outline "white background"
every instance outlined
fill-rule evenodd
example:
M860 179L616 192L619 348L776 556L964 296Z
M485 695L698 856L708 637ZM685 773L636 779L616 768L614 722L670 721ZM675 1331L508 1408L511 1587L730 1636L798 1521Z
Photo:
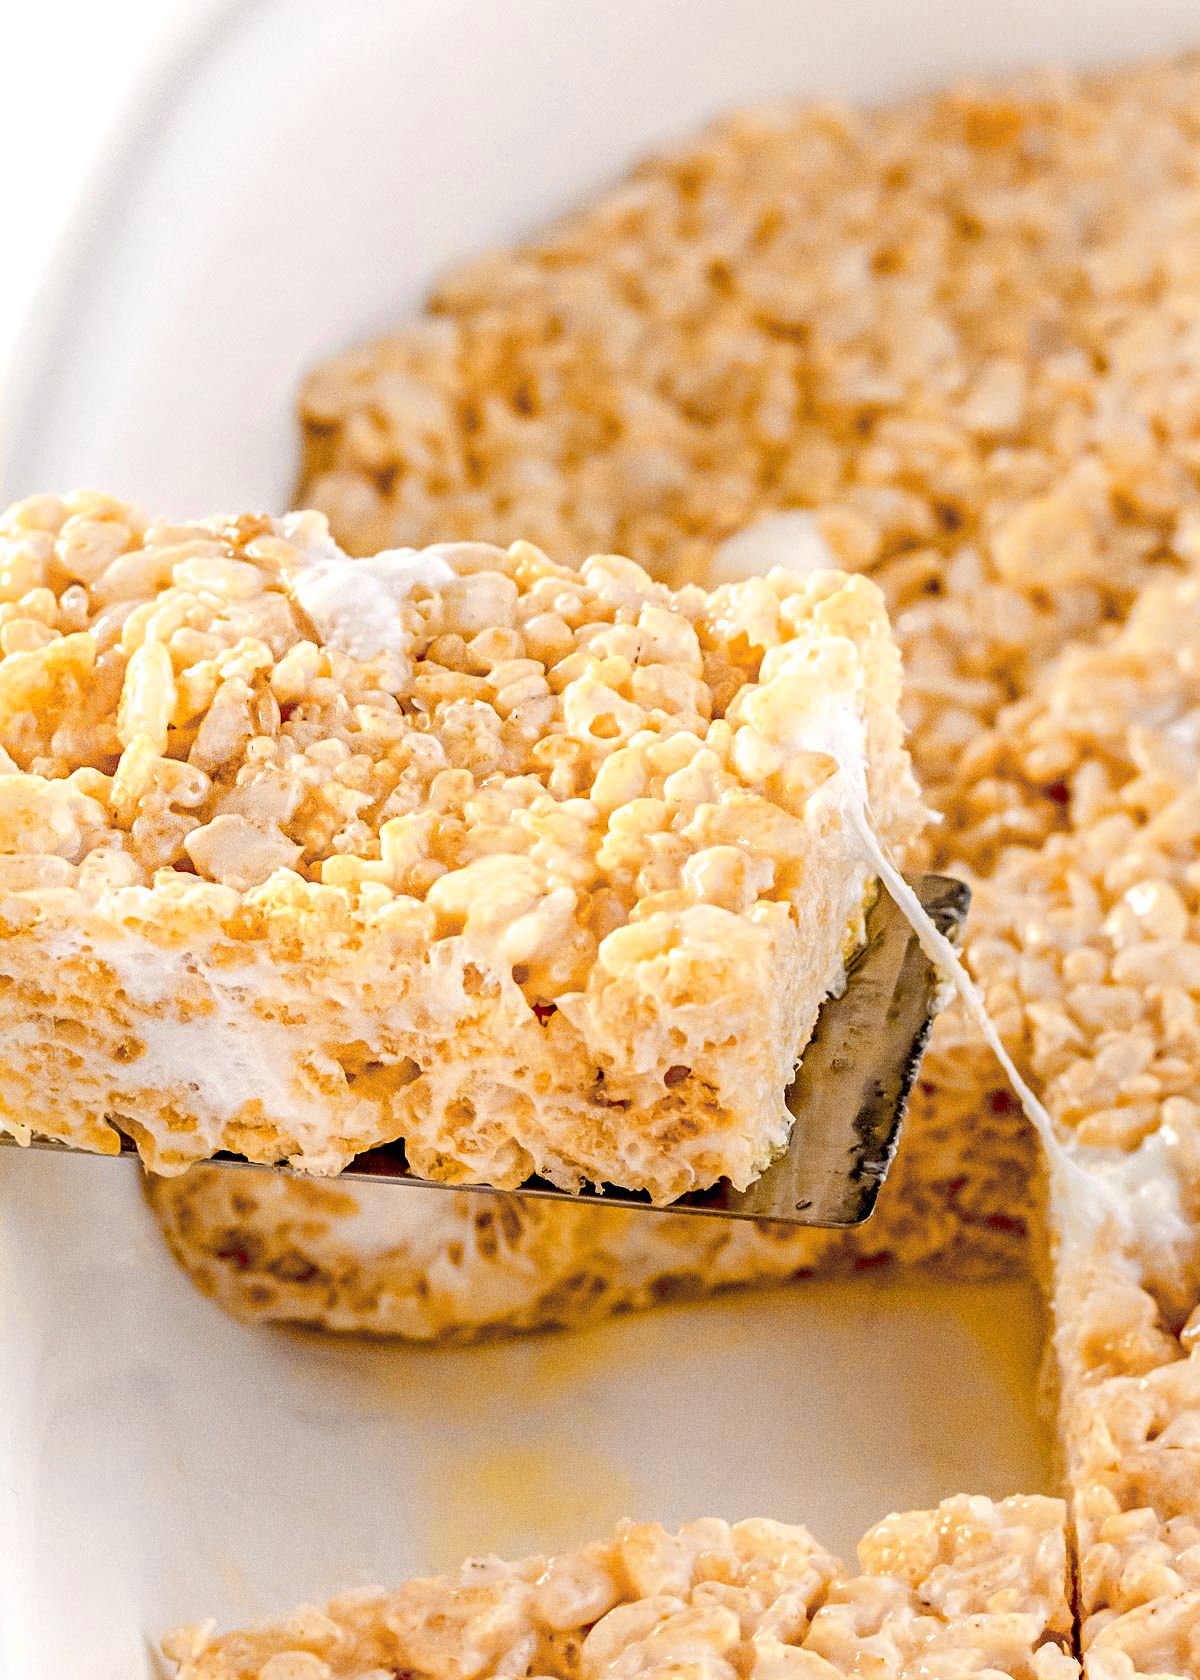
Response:
M62 227L86 190L91 171L135 91L153 77L163 51L215 6L216 0L2 0L0 7L0 60L4 65L4 85L0 105L0 183L5 233L0 237L0 371L6 367L11 346Z

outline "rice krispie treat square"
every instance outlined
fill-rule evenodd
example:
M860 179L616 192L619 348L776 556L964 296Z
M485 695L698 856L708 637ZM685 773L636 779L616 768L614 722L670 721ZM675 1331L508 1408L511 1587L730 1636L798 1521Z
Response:
M849 1572L802 1528L764 1520L691 1522L674 1535L652 1524L623 1524L612 1538L570 1554L509 1564L494 1558L467 1562L455 1577L412 1581L390 1593L369 1589L300 1611L276 1626L214 1638L210 1627L184 1628L165 1642L181 1680L379 1680L399 1674L433 1680L545 1677L549 1680L620 1680L629 1675L704 1676L716 1680L836 1680L836 1676L1010 1676L1017 1680L1077 1680L1078 1666L1065 1648L1070 1639L1062 1503L1049 1498L984 1499L958 1495L936 1509L887 1518L860 1543L860 1574Z
M778 573L712 592L667 590L626 559L600 555L573 572L529 546L462 544L347 560L315 514L150 526L135 509L90 497L25 502L0 525L0 973L6 1021L0 1124L111 1152L126 1131L155 1170L170 1174L221 1149L330 1174L368 1146L402 1137L416 1173L510 1188L537 1171L566 1187L607 1180L669 1199L725 1176L744 1187L787 1141L786 1089L823 997L839 985L876 887L848 810L848 793L868 796L883 842L903 850L924 820L898 723L900 667L879 592L864 578Z
M1058 1249L1054 1302L1061 1447L1071 1499L1081 1645L1089 1673L1101 1680L1130 1680L1137 1674L1191 1675L1200 1667L1200 1303L1188 1310L1182 1301L1200 1301L1200 1247L1169 1272L1109 1223L1087 1238L1068 1232Z
M1004 852L976 901L985 932L973 948L989 1001L1035 1077L1083 1173L1052 1176L1049 1212L1053 1259L1053 1345L1059 1385L1059 1429L1076 1555L1080 1638L1088 1672L1098 1680L1130 1680L1134 1674L1192 1674L1200 1661L1200 1108L1196 1100L1200 1047L1200 799L1200 582L1186 578L1148 588L1124 626L1102 647L1069 650L1039 693L1013 706L979 762L1005 806L1015 794L1044 838L1039 848ZM1034 797L1039 781L1060 790L1060 798Z

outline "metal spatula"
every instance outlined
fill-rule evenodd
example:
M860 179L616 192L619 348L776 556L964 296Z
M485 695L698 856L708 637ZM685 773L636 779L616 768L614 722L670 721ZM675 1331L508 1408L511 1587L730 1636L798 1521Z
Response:
M534 1177L520 1187L520 1194L643 1209L781 1222L800 1226L849 1227L863 1223L871 1213L897 1147L907 1102L942 995L942 982L905 917L882 890L867 920L867 940L852 962L842 996L827 1000L786 1100L794 1122L787 1151L744 1192L722 1185L683 1197L664 1209L654 1209L643 1193L609 1187L570 1194ZM969 888L953 878L927 874L912 881L924 909L946 937L957 940L970 902ZM341 1176L439 1189L491 1189L486 1185L454 1185L418 1178L408 1170L401 1144L363 1152ZM217 1160L249 1168L253 1164L222 1154ZM35 1140L33 1147L62 1148L67 1146ZM132 1143L125 1143L124 1154L136 1156ZM15 1142L3 1133L0 1143Z

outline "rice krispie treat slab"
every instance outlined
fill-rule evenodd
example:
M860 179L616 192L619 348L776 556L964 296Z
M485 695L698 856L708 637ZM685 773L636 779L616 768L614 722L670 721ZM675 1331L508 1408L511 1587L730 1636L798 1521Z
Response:
M418 1175L510 1187L537 1171L566 1187L605 1179L668 1199L726 1176L743 1188L787 1140L784 1092L819 1008L860 938L875 882L846 809L847 781L868 795L884 842L903 848L923 821L898 722L899 662L878 591L864 579L779 574L713 593L666 590L625 559L599 556L574 573L532 548L461 545L348 561L316 515L150 526L133 509L88 497L21 503L0 526L0 966L7 1018L0 1102L6 1127L111 1151L125 1129L154 1170L171 1173L221 1148L328 1174L367 1146L401 1137Z
M519 249L490 254L445 277L424 317L314 370L300 399L306 453L300 500L328 512L337 538L354 552L451 536L504 542L527 536L566 561L613 548L678 581L760 570L762 538L802 550L815 532L847 570L869 570L883 586L903 646L918 776L934 808L949 809L962 787L956 757L1069 639L1093 639L1125 612L1154 569L1194 557L1198 535L1191 341L1199 316L1190 230L1200 212L1200 158L1193 139L1200 69L1196 57L1093 75L1056 72L914 97L875 111L791 101L735 113L638 168L625 182Z
M989 775L1018 789L1023 799L1040 774L1053 774L1063 790L1056 823L1038 848L1011 848L979 888L978 919L970 956L994 1014L1022 1054L1051 1112L1097 1174L1109 1173L1124 1190L1138 1241L1158 1234L1165 1253L1180 1225L1164 1215L1138 1224L1138 1192L1153 1200L1155 1183L1161 1180L1164 1209L1172 1202L1174 1184L1200 1180L1196 1070L1200 1057L1200 882L1196 867L1200 773L1200 582L1189 580L1151 587L1118 635L1100 648L1071 650L1037 697L1013 707L987 749Z
M1099 1676L1166 1673L1191 1675L1200 1667L1200 1306L1185 1303L1200 1301L1200 1238L1168 1273L1151 1245L1131 1243L1128 1234L1104 1224L1090 1236L1070 1229L1058 1245L1054 1299L1056 1355L1060 1390L1059 1421L1066 1479L1072 1491L1072 1539L1077 1554L1080 1636L1089 1671Z
M1024 809L1032 845L1011 849L977 889L966 950L1004 1037L1044 1094L1055 1120L1105 1167L1124 1168L1129 1197L1152 1198L1156 1179L1168 1186L1171 1162L1137 1148L1159 1127L1174 1130L1186 1150L1198 1132L1194 1072L1200 1059L1200 926L1196 918L1194 802L1199 765L1192 721L1200 711L1200 584L1184 580L1150 587L1120 633L1104 647L1070 649L1028 698L1007 709L971 754L979 780L1000 807ZM306 1186L271 1185L259 1198L230 1170L149 1188L177 1255L209 1292L244 1317L283 1317L381 1333L454 1335L579 1323L599 1314L719 1287L884 1262L937 1263L960 1275L1019 1263L1045 1192L1033 1136L983 1039L958 1009L939 1017L906 1123L905 1140L875 1216L862 1230L843 1234L758 1230L633 1218L606 1209L562 1227L566 1268L540 1274L502 1251L494 1263L513 1272L502 1312L414 1328L408 1305L414 1278L407 1205L374 1199L369 1241L360 1241L343 1185L319 1212ZM948 819L946 845L976 855L992 844L968 805ZM476 1259L471 1224L481 1209L441 1213L443 1243L457 1244L468 1273ZM379 1245L380 1217L392 1246Z
M988 873L1006 844L1036 845L1071 822L1061 752L1025 748L1019 770L995 771L995 718L1066 646L1103 639L1155 576L1194 563L1199 525L1187 345L1200 320L1191 268L1176 232L1200 207L1200 161L1192 137L1200 71L1195 58L1087 76L1057 73L924 96L871 112L785 103L734 115L637 170L627 182L521 249L469 264L437 289L426 317L316 369L303 391L304 497L324 509L350 550L447 534L495 540L528 533L569 558L603 545L632 548L663 576L719 583L779 564L869 570L885 592L906 664L905 706L921 782L947 820L931 837L937 861ZM969 1274L1019 1265L1041 1195L1032 1137L975 1031L952 1006L938 1021L906 1125L905 1142L871 1223L847 1239L810 1231L782 1234L763 1275L790 1275L816 1266L930 1260ZM691 1232L702 1273L709 1235Z
M1070 1491L1082 1647L1088 1673L1110 1680L1142 1673L1194 1674L1200 1666L1200 1399L1194 1353L1200 1334L1200 1112L1195 1075L1200 1060L1200 802L1200 584L1185 580L1148 589L1122 630L1104 647L1070 650L1038 699L1021 702L1006 715L1007 736L990 744L988 770L998 783L1019 791L1036 822L1048 817L1027 795L1028 771L1060 779L1065 796L1040 848L1005 854L979 893L975 957L989 998L1091 1176L1090 1184L1053 1182L1050 1209L1054 1262L1052 1301L1064 1475Z
M165 1643L181 1680L379 1680L402 1673L435 1680L538 1675L563 1680L601 1680L642 1673L830 1680L837 1675L1005 1675L1017 1680L1071 1680L1079 1668L1064 1648L1070 1637L1061 1502L1040 1498L990 1501L961 1495L935 1510L886 1518L860 1544L860 1574L850 1574L803 1529L763 1520L693 1522L674 1535L650 1524L624 1524L611 1539L565 1555L510 1564L492 1558L466 1563L456 1577L411 1582L388 1594L371 1588L297 1613L278 1626L216 1638L208 1628L183 1629Z

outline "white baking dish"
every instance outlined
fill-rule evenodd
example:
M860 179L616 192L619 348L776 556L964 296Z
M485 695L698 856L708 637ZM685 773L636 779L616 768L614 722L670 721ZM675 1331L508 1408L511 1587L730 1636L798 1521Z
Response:
M6 1153L0 1161L0 1654L3 1680L117 1680L154 1671L149 1640L173 1622L211 1612L225 1622L257 1617L335 1587L445 1564L469 1550L520 1551L578 1541L624 1512L672 1521L703 1513L803 1518L840 1548L888 1508L922 1505L961 1488L996 1494L1043 1485L1046 1471L1034 1415L1037 1317L1032 1289L883 1282L872 1276L659 1313L581 1334L463 1352L360 1348L231 1325L174 1270L142 1205L130 1164ZM1181 46L1197 28L1195 0L983 0L843 0L835 6L779 0L264 0L217 12L136 114L59 254L22 342L4 417L3 497L88 482L177 514L285 505L296 452L289 406L300 371L317 356L397 318L448 260L530 227L610 177L644 147L751 96L804 88L871 97L969 70L1040 61L1093 61Z

